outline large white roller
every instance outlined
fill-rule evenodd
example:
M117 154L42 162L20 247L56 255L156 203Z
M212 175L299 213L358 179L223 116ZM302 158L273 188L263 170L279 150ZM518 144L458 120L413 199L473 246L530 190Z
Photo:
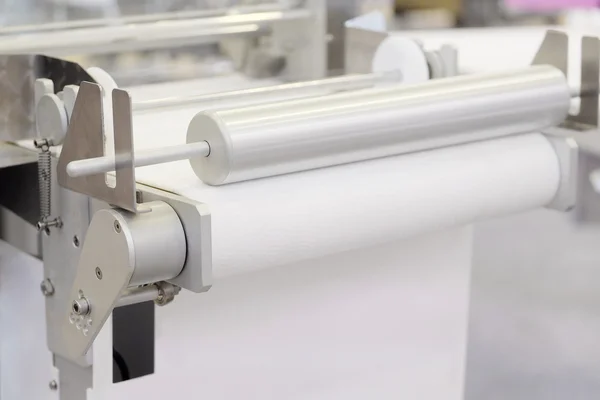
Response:
M169 190L208 204L211 208L214 276L220 278L259 269L283 265L374 245L424 233L472 223L477 220L514 213L546 205L552 200L558 189L560 180L559 161L550 142L542 134L528 134L424 152L387 158L218 187L211 187L199 181L186 161L137 169L138 180L156 187ZM135 137L145 145L156 146L161 140L158 127L154 134Z
M296 100L274 104L199 113L189 124L187 143L207 142L206 149L201 155L190 159L194 171L206 183L218 185L428 149L515 134L536 131L562 123L568 114L571 96L566 77L559 69L549 66L535 66L523 70L434 80L422 84L363 90L312 99Z

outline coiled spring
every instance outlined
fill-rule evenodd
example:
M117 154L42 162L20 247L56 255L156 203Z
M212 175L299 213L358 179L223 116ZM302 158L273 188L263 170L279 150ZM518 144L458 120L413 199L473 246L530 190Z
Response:
M46 145L38 154L38 179L40 203L40 221L44 221L47 220L51 213L51 153Z
M62 225L60 218L51 218L51 187L52 183L51 179L52 163L52 156L50 150L50 146L52 143L46 139L35 140L34 143L35 147L39 149L38 158L38 179L40 203L40 218L37 224L37 229L40 231L44 231L49 235L51 226L60 228Z

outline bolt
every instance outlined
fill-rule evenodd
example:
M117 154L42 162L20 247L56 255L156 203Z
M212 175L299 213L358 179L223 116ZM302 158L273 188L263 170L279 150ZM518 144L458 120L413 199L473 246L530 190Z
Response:
M50 280L48 279L46 279L42 281L40 285L40 288L44 296L51 296L54 292L54 288Z
M84 297L83 297L79 299L72 302L72 311L77 315L85 315L89 314L90 310L90 305L86 298Z
M96 276L98 280L101 280L103 276L102 270L98 267L96 267L95 272Z
M114 223L114 228L117 233L120 233L121 231L121 227L119 221L115 220Z
M59 218L55 218L51 220L40 220L36 225L37 230L40 231L45 231L48 236L50 232L49 228L55 227L57 228L61 228L63 224L62 225L62 220Z
M136 203L140 204L143 203L143 194L141 190L136 190Z
M35 139L34 142L34 146L39 149L41 149L45 151L47 151L48 147L53 145L52 140L47 139L43 138L45 139Z
M55 390L57 390L58 386L58 384L56 380L53 380L49 382L49 388L54 391Z

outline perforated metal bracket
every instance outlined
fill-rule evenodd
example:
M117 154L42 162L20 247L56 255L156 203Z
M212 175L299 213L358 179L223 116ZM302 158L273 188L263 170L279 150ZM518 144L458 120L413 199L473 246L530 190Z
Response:
M58 183L63 187L92 197L132 212L139 212L136 202L136 190L133 145L132 112L131 99L127 91L118 89L113 90L112 95L114 134L115 162L116 168L115 175L116 183L114 187L108 186L106 174L98 174L82 177L70 177L66 170L68 163L72 161L104 156L104 114L102 98L103 94L101 86L93 83L82 82L79 89L57 168Z
M596 37L583 36L581 44L581 78L580 95L581 101L579 114L568 116L564 127L580 130L590 130L598 127L598 123L600 80L600 40ZM569 76L568 60L569 54L569 38L567 34L559 31L549 30L546 35L532 63L534 65L551 65L561 70L565 76Z
M135 266L135 249L132 236L122 230L121 226L125 227L126 223L118 212L111 210L103 210L95 215L89 227L68 303L63 305L64 314L61 319L62 335L66 344L64 357L75 361L87 352L118 300L120 295L127 287L134 272Z

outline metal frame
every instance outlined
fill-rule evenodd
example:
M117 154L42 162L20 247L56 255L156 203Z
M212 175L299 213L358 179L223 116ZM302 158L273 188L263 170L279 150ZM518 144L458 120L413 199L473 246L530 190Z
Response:
M578 130L587 130L598 127L600 80L600 40L596 37L583 36L581 43L581 75L580 94L581 102L579 114L569 116L565 125ZM569 38L566 33L552 30L548 30L544 39L531 65L541 65L545 64L554 66L563 72L565 77L569 76L568 60L569 54Z
M36 97L34 90L36 80L43 78L50 79L54 85L49 89L56 93L62 91L65 86L71 84L78 85L84 81L94 82L91 76L79 65L75 63L41 55L0 55L0 96L3 100L0 109L0 140L16 141L26 139L32 139L37 136L36 131L35 113L36 109Z
M90 350L86 356L71 360L66 356L70 354L62 328L62 322L67 318L70 307L70 295L91 215L98 210L112 208L109 204L91 198L60 186L55 174L53 174L52 187L52 213L59 216L63 222L62 228L49 231L43 234L44 258L44 280L41 284L41 289L46 298L46 320L48 347L54 354L54 365L59 371L58 388L61 400L82 400L86 398L86 390L92 386L93 354ZM169 282L198 293L209 290L212 278L210 231L210 214L207 206L173 194L139 184L137 190L137 200L152 201L163 201L171 205L178 215L184 227L187 243L195 243L188 251L185 263L181 274ZM58 161L53 158L53 168L57 168ZM148 300L144 297L140 297L142 302ZM126 326L120 327L125 330L130 329Z

